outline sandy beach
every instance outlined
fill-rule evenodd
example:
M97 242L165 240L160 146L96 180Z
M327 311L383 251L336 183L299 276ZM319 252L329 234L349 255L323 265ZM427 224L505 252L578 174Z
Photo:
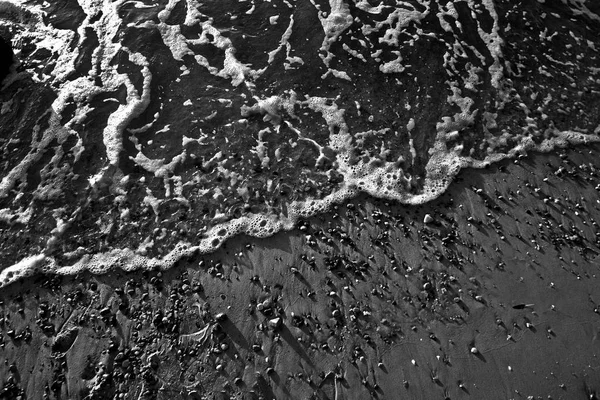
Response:
M232 240L214 254L193 258L164 273L114 273L98 276L83 275L65 278L37 277L6 287L2 292L2 350L6 362L0 365L0 375L5 377L0 398L42 398L28 393L45 393L43 398L134 399L140 398L355 399L375 398L450 399L593 399L600 387L598 348L600 290L598 286L598 221L599 146L564 151L553 155L539 154L500 163L483 170L465 170L442 198L416 208L360 197L331 213L302 222L295 231L260 240L242 236Z
M557 0L517 2L495 0L437 1L310 0L28 1L0 1L0 347L0 400L217 399L422 400L597 399L600 395L600 284L600 8L597 0Z

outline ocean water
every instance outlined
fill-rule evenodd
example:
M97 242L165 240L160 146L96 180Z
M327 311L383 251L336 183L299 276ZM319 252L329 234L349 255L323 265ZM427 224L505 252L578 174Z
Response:
M300 218L325 212L362 192L408 204L422 204L443 194L462 167L480 168L507 157L600 140L600 4L590 0L503 1L281 0L211 1L189 0L147 1L69 0L61 3L0 1L0 34L11 42L18 62L1 87L0 132L2 151L0 170L0 287L38 272L74 274L85 269L99 274L113 269L167 269L183 256L213 251L229 238L242 233L261 238L293 228Z

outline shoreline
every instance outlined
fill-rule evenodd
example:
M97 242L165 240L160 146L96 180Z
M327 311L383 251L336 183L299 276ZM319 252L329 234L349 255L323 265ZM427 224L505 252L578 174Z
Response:
M253 235L246 231L253 226L267 227L273 216L258 214L238 218L212 227L208 230L221 237L215 239L210 236L201 239L199 244L186 243L180 246L179 244L162 258L148 258L129 248L114 249L106 253L86 254L70 266L57 266L54 258L41 254L29 256L0 271L0 288L6 287L22 279L26 279L32 275L44 274L66 276L88 271L97 274L110 273L114 265L120 264L123 271L150 270L166 271L183 259L215 253L225 244L239 236L258 239L271 237L282 232L290 233L297 229L298 222L332 212L346 202L353 202L359 198L365 201L382 201L393 202L400 206L411 207L423 205L434 202L451 188L457 178L466 170L484 170L515 159L516 154L523 154L516 150L514 155L507 154L498 160L460 167L459 172L451 176L449 183L429 200L421 204L412 202L407 204L401 200L376 196L363 190L349 188L341 189L347 192L358 191L358 194L331 200L337 196L330 195L323 199L312 199L301 202L307 204L318 204L318 208L324 210L304 214L302 210L293 217L288 217L284 220L279 219L274 223L280 227L273 233L266 233ZM557 137L553 147L548 144L541 144L536 148L530 149L524 148L525 157L533 157L546 154L553 154L561 150L568 150L586 146L599 146L600 137L574 132L560 132L562 136ZM571 138L576 144L568 144L569 134L579 134L579 139ZM233 233L227 232L233 226ZM206 242L212 247L208 250ZM222 235L217 232L226 231ZM321 203L329 205L323 207ZM422 195L409 195L417 197Z
M166 2L97 2L87 0L47 4L4 4L0 33L15 61L0 97L0 146L3 156L0 175L0 400L239 400L488 399L600 399L600 79L600 7L587 0L554 2L384 2L329 0L302 2L213 2L170 0Z
M589 396L600 388L600 380L593 374L600 346L595 338L600 329L598 314L597 263L600 252L596 236L600 213L595 186L600 183L599 145L562 151L564 159L558 154L536 154L520 160L503 161L486 169L464 169L446 193L431 203L409 207L361 196L336 212L308 219L296 231L279 233L265 240L238 235L214 253L190 259L167 271L131 272L116 271L108 274L31 278L1 290L5 318L3 338L9 365L0 365L2 376L15 376L9 369L13 362L19 374L18 385L29 393L41 393L45 383L69 398L81 398L83 393L123 393L124 398L138 398L145 390L148 398L163 398L172 386L184 391L183 398L300 398L309 394L327 398L384 398L398 394L416 399L450 398L511 398L519 395ZM50 356L64 361L65 367L43 363ZM56 311L42 311L43 301ZM36 334L27 342L27 327ZM426 213L434 219L428 224L423 223ZM53 333L42 333L51 324Z

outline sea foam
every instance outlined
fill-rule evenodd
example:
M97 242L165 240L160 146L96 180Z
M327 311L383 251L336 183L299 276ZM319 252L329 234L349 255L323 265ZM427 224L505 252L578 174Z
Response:
M159 5L128 8L127 1L79 1L85 16L77 31L62 31L45 22L44 8L26 3L14 6L38 17L23 21L7 18L0 23L11 27L19 65L6 87L32 84L49 85L55 94L46 123L37 122L29 138L29 151L3 171L0 183L0 224L25 227L41 213L51 214L56 226L40 234L47 240L39 252L26 250L0 271L0 287L36 273L70 275L85 271L99 274L115 270L167 270L183 258L213 252L231 237L242 234L262 238L294 229L300 219L324 213L361 193L410 205L423 204L442 195L462 168L480 168L516 155L599 141L600 121L588 117L586 126L560 127L559 116L572 113L585 95L598 99L600 83L596 70L582 62L578 72L583 88L572 82L570 94L557 94L544 85L521 88L515 82L523 77L528 49L517 57L507 47L512 28L501 25L511 12L497 9L493 1L467 2L469 13L464 15L452 6L438 7L433 1L403 2L398 6L331 0L328 7L313 6L320 28L314 46L304 24L308 23L292 5L262 13L249 4L237 4L225 26L222 8L186 0L184 15L177 14L178 0ZM98 251L77 242L80 235L100 233L107 236L125 229L132 233ZM568 48L595 59L600 46L573 35ZM49 68L42 68L19 48L24 43L49 52ZM578 9L564 4L564 17L578 16L589 22L599 18L582 4ZM69 180L79 180L82 190L74 204L63 203ZM562 77L559 69L550 70L552 65L574 65L550 56L547 70L539 66L538 76ZM264 18L270 29L254 31L235 22L241 18L251 22ZM98 152L88 131L99 120L102 149ZM33 189L27 184L29 174L42 163L39 184ZM7 102L0 117L16 115L15 105ZM146 36L163 40L158 48L147 49ZM146 206L153 216L140 221L136 215ZM107 198L105 208L95 212L90 204ZM543 44L554 37L547 34L531 37ZM94 221L95 225L78 228L82 221ZM93 36L99 44L88 48ZM80 163L91 159L85 171ZM426 32L424 25L437 27Z

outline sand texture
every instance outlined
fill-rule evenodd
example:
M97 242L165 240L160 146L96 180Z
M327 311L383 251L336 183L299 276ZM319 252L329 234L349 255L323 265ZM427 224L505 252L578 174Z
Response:
M86 275L64 278L38 277L9 286L2 291L1 398L102 399L243 399L518 399L522 398L589 399L600 389L598 332L600 328L598 272L599 167L598 146L551 155L537 155L499 164L484 170L464 170L446 195L424 206L411 207L359 198L331 214L301 222L296 230L260 240L238 236L213 255L191 258L165 273Z
M600 0L394 0L62 0L0 1L0 400L353 399L470 399L597 399L600 392L600 284Z

